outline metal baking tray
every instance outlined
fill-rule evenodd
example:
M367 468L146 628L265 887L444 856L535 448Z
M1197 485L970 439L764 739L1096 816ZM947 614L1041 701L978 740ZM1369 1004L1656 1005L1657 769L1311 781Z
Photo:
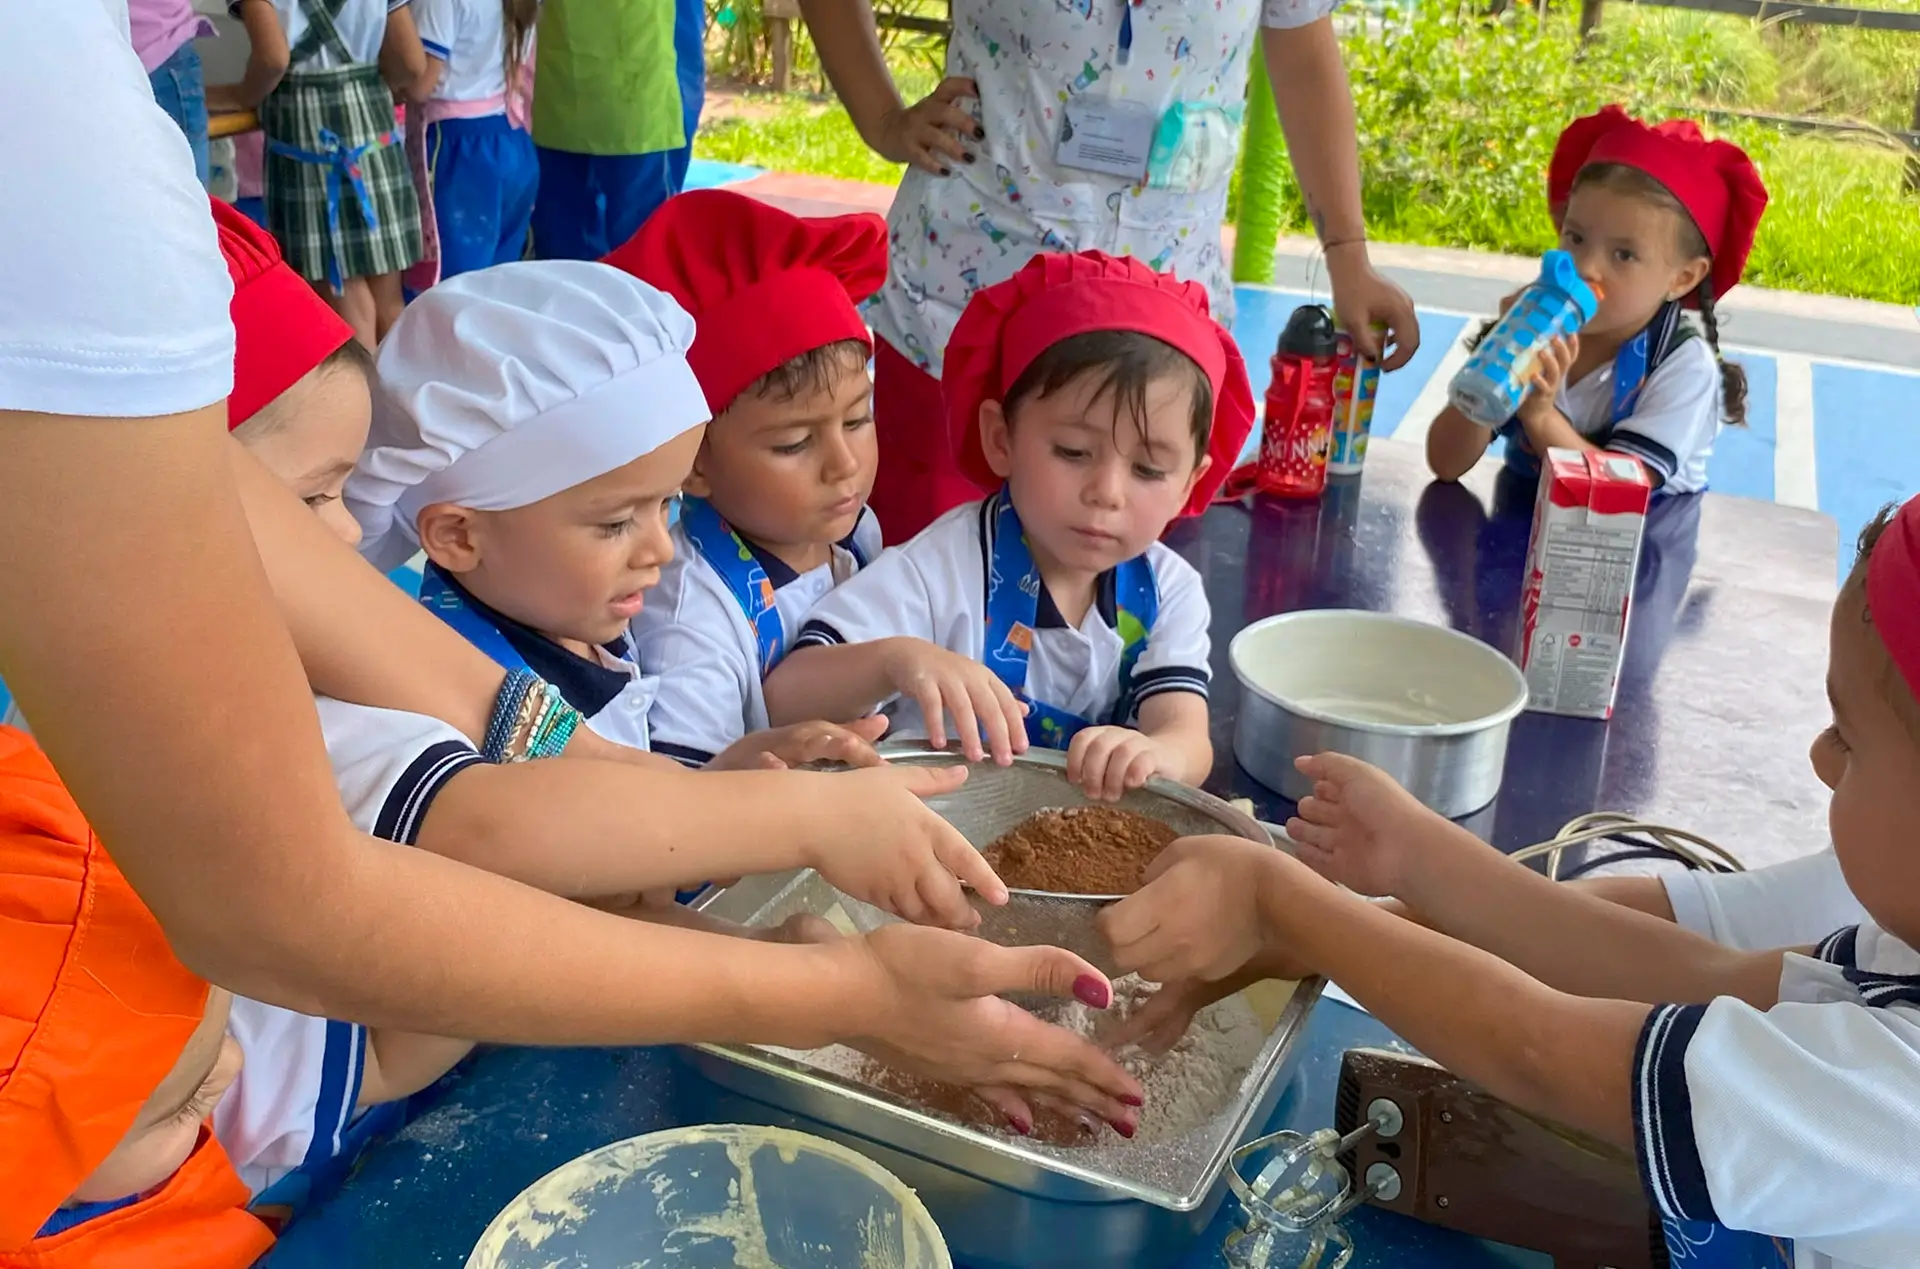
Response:
M1053 1147L954 1124L816 1066L802 1054L755 1046L698 1046L687 1050L691 1065L717 1087L715 1114L814 1132L861 1150L916 1188L939 1223L957 1261L976 1269L1022 1269L1036 1265L1105 1269L1147 1269L1176 1263L1211 1220L1225 1196L1224 1169L1230 1152L1260 1132L1274 1112L1300 1036L1323 984L1313 979L1297 984L1283 1005L1259 1012L1272 1029L1228 1104L1200 1126L1178 1138L1139 1146L1114 1136L1088 1147ZM883 915L843 895L811 871L752 878L704 897L699 906L716 916L753 926L773 925L799 912L826 917L837 907L865 929Z

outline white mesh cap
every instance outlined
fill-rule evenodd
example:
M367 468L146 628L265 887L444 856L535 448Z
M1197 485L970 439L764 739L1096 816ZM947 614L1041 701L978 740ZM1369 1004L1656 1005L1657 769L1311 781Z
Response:
M710 418L702 390L685 360L695 332L693 319L667 294L611 266L577 260L509 263L468 273L436 285L411 304L383 341L378 356L370 441L345 488L345 501L365 532L361 550L382 571L398 566L417 550L416 516L426 506L447 501L480 510L506 510L528 505L635 461Z

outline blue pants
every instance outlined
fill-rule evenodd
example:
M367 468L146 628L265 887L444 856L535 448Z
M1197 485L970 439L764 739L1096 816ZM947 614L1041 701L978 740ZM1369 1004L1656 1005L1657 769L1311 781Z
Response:
M532 219L535 254L543 259L597 259L628 240L653 211L684 186L704 99L704 49L705 9L703 0L675 0L675 37L676 65L687 145L673 150L635 155L592 155L539 147L539 193Z
M504 113L480 118L443 120L427 126L425 142L432 177L435 219L439 238L442 278L523 258L539 179L538 159L529 133L512 126Z
M209 180L208 112L205 101L202 61L190 40L177 50L149 76L156 103L179 124L190 144L198 178L203 185Z

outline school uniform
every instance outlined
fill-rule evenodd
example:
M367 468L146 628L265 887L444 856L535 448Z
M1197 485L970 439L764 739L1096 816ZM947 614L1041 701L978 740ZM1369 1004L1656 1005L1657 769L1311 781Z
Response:
M631 632L625 632L615 641L594 649L590 660L478 600L455 579L430 562L425 567L420 588L421 603L506 669L527 668L555 687L596 733L611 741L644 750L651 748L649 715L658 687L658 678L642 673Z
M829 562L799 574L767 550L735 534L707 504L689 498L673 531L675 555L632 626L641 665L659 680L650 718L651 749L692 766L702 766L746 734L769 727L762 682L825 596L881 554L881 528L871 512L863 511L849 537L832 547Z
M1867 913L1850 889L1831 846L1821 853L1747 872L1718 874L1696 869L1666 874L1661 878L1677 924L1722 945L1749 951L1815 944L1833 929L1866 921Z
M1078 730L1089 725L1132 725L1143 702L1163 693L1184 692L1206 697L1209 688L1210 610L1199 574L1186 561L1159 543L1097 578L1094 603L1077 627L1065 622L1022 544L1018 518L1004 492L949 512L908 544L885 551L871 566L821 600L796 641L796 647L850 644L897 636L920 638L985 665L1032 708L1026 723L1031 744L1064 749ZM901 699L893 711L895 735L924 737L928 726L917 705Z
M377 67L388 15L408 0L272 0L290 47L289 69L275 90L259 105L258 114L267 142L264 193L269 227L281 243L288 263L310 282L326 281L338 291L345 279L397 272L416 262L422 251L418 201L396 126L394 101Z
M516 83L507 82L507 35L499 0L412 0L413 15L425 51L446 65L432 98L420 105L408 135L409 159L417 164L416 180L430 204L422 207L422 225L435 227L427 259L409 271L408 282L418 291L444 277L524 257L539 174L529 123L532 40L518 53Z
M541 259L597 259L630 237L655 210L684 186L704 97L704 38L706 14L702 0L546 0L540 22L537 77L540 87L533 110L533 136L539 148L540 186L534 213L534 250Z
M1612 361L1572 384L1561 384L1554 404L1584 438L1608 450L1634 455L1658 478L1660 493L1676 494L1704 492L1708 486L1708 464L1724 415L1721 366L1708 342L1682 316L1678 304L1671 304ZM1524 430L1515 418L1500 431L1507 439L1506 462L1523 476L1538 477L1539 459L1522 447Z
M246 1056L242 1073L214 1112L214 1131L258 1202L299 1207L312 1187L343 1173L370 1139L397 1125L398 1105L382 1115L373 1107L364 1115L357 1110L368 1040L366 1027L317 1017L235 996L227 1028ZM364 833L404 845L414 844L434 800L456 774L483 761L465 737L439 720L319 697L315 699L337 786L354 825Z
M1632 1093L1636 1146L1644 1184L1667 1224L1667 1240L1696 1264L1788 1264L1803 1269L1879 1269L1911 1263L1920 1239L1920 1159L1913 1150L1920 1137L1920 954L1868 919L1823 939L1811 957L1790 953L1782 970L1779 1005L1764 1011L1727 996L1708 1005L1662 1006L1650 1013L1635 1054ZM1732 1258L1743 1241L1755 1247L1748 1260ZM1764 1239L1740 1239L1738 1231L1757 1231Z

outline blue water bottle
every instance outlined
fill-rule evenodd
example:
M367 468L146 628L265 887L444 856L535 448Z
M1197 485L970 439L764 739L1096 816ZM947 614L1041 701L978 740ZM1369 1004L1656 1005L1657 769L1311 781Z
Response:
M1530 387L1536 358L1553 338L1571 336L1595 316L1600 294L1580 277L1570 254L1556 249L1544 255L1539 278L1528 286L1476 347L1449 385L1449 402L1472 422L1496 430L1513 418Z

